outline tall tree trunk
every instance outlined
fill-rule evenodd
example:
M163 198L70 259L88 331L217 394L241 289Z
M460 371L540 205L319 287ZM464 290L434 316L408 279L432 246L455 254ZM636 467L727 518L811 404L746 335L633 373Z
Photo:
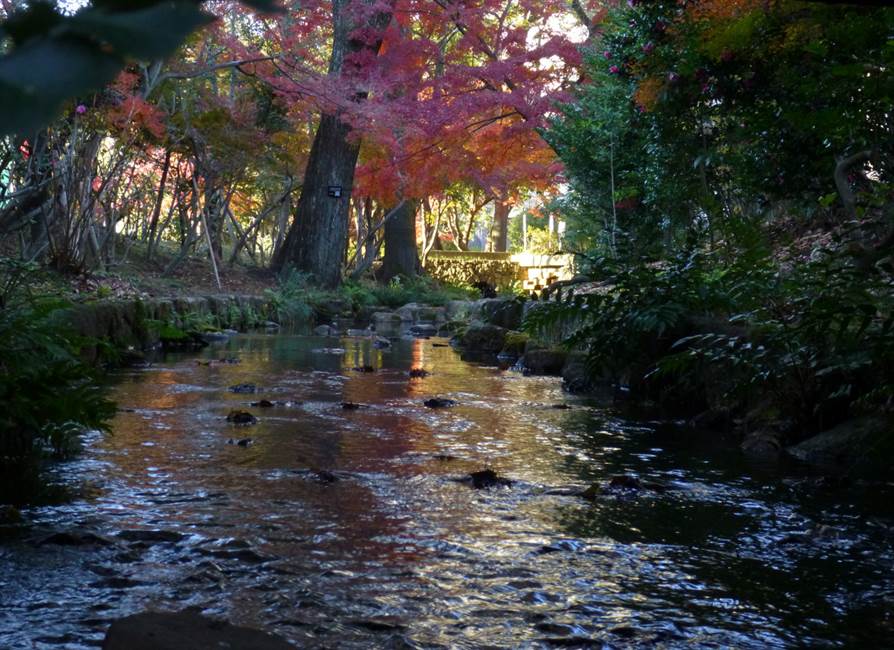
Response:
M389 280L398 275L412 277L418 274L421 267L417 250L416 233L416 214L418 206L418 200L409 199L404 201L395 214L386 221L384 228L385 252L382 270L383 279Z
M277 270L290 264L299 270L313 274L322 286L333 287L340 284L347 243L350 199L360 144L356 139L349 141L350 127L342 121L340 113L322 115L313 143L293 224L272 265ZM380 38L373 43L350 38L351 33L361 25L355 24L349 11L350 0L333 0L333 45L328 74L333 77L339 76L350 84L351 76L342 70L346 56L367 50L376 56L381 44ZM391 10L373 12L365 25L374 30L382 30L391 20ZM366 92L357 92L354 98L358 103L366 98ZM330 196L329 186L339 187L338 196Z
M360 143L348 141L349 127L341 121L338 115L323 115L314 139L293 224L272 265L278 270L290 264L299 270L313 274L320 284L327 287L337 286L341 280L341 267L347 242L350 195ZM341 187L341 195L336 197L329 196L329 186Z
M493 252L508 252L508 220L511 209L511 205L506 200L497 200L494 207Z

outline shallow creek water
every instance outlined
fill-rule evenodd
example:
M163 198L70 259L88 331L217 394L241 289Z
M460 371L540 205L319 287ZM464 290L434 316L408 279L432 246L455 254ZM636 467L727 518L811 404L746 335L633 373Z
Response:
M90 434L83 455L53 471L79 495L72 502L28 510L29 530L0 540L0 649L97 647L110 620L146 609L180 610L188 607L282 635L300 647L363 648L718 647L879 646L894 642L891 603L894 598L894 489L882 483L823 488L802 470L749 465L735 449L663 427L622 420L602 405L563 395L559 381L464 362L440 340L404 340L381 352L365 340L246 334L208 349L199 358L239 357L242 363L201 365L195 356L169 355L149 368L118 373L112 392L121 409L109 435ZM570 493L621 472L663 484L667 490L603 495L592 503ZM479 491L451 479L488 466L514 481L512 486ZM110 544L73 547L33 543L54 531L90 530ZM232 408L246 408L259 417L258 425L238 428L224 419ZM457 400L455 408L430 410L422 402L435 394ZM228 386L254 382L257 395L235 394ZM278 402L274 408L250 408L248 402L264 398ZM135 530L167 531L156 539L140 539ZM341 481L322 482L316 470L331 470ZM412 366L428 369L428 378L408 378ZM370 407L346 412L342 401L362 403ZM248 436L254 442L245 448L227 442ZM352 371L368 363L377 373Z

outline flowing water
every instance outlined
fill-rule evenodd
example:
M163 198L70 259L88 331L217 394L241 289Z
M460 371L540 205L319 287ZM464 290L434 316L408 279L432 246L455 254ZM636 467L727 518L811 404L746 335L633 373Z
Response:
M712 647L881 646L894 642L891 604L894 599L894 492L890 485L861 483L823 487L801 470L749 465L734 448L663 427L623 420L604 407L562 394L560 382L463 362L438 340L404 340L382 352L365 340L246 334L202 353L201 359L238 357L242 363L201 365L194 356L168 355L150 368L119 373L112 392L121 409L110 434L89 436L82 456L53 470L78 496L66 504L29 509L30 527L0 540L0 648L81 648L98 646L110 621L145 609L196 610L281 634L299 647L364 648ZM603 483L626 473L664 488L607 491L592 502L574 494L594 482ZM510 487L477 490L455 479L488 466L514 482ZM56 531L91 531L100 543L75 546L36 543ZM232 408L248 409L260 418L256 426L238 427L225 421ZM457 400L454 408L428 409L422 402L433 395ZM229 392L229 385L256 383L255 395ZM277 402L273 409L248 406L260 398ZM431 371L425 378L409 378L410 367ZM363 403L367 408L343 410L341 402ZM374 365L375 373L352 371L352 367Z

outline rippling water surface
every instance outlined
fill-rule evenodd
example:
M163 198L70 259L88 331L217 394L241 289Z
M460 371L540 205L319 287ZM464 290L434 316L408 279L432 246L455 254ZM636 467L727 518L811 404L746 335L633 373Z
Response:
M201 365L191 356L168 356L148 369L120 373L112 391L121 408L110 435L91 435L82 456L53 470L79 494L71 503L29 510L30 528L0 540L0 648L81 648L98 646L111 619L147 609L180 610L188 607L280 634L301 647L362 648L688 647L881 646L893 640L894 564L892 486L862 483L822 488L803 473L747 465L739 454L705 439L621 420L604 407L564 395L558 381L462 363L454 351L428 340L400 341L389 351L375 350L365 340L249 335L204 351L203 360L237 356L242 363ZM573 493L622 472L662 484L666 490L602 495L593 504ZM488 466L514 481L511 487L477 491L453 479ZM92 531L108 543L73 547L34 543L56 531ZM232 408L244 408L259 416L255 427L235 427L224 419ZM457 400L454 409L425 409L424 399L437 395ZM229 385L256 383L257 395L235 394ZM410 367L426 368L430 377L409 379ZM274 408L249 407L258 398L277 402ZM344 400L369 406L352 412L341 409ZM357 373L351 368L368 364L378 372ZM320 480L322 469L341 480ZM165 531L150 538L132 531ZM250 446L227 444L250 436Z

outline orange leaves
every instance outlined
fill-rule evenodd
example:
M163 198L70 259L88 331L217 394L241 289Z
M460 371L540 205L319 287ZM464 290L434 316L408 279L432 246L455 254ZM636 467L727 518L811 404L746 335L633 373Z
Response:
M107 114L110 125L121 131L135 136L145 134L157 140L164 139L166 132L165 120L167 116L162 110L143 99L138 91L140 79L137 74L125 71L120 74L112 84L110 89L114 95L118 95L118 102L110 108Z

